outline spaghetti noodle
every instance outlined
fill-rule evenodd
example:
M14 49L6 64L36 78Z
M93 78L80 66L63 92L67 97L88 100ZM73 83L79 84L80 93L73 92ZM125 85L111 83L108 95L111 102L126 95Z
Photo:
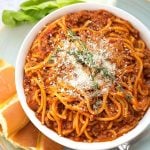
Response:
M71 139L77 141L93 142L94 141L106 141L113 140L134 128L150 106L150 52L143 41L140 37L138 31L128 22L104 10L90 11L84 11L68 14L45 26L43 30L39 32L32 45L27 55L24 70L24 87L28 105L34 111L39 120L49 128L55 131L60 135Z

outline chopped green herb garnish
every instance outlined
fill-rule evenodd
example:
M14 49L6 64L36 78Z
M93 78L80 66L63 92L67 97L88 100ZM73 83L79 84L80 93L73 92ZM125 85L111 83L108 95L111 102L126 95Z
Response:
M93 82L93 87L94 89L98 89L99 87L98 82L94 81Z
M70 40L75 41L73 40L78 40L79 38L76 34L75 32L70 29L68 29L67 32L67 36L68 36Z
M87 51L88 50L86 46L86 43L80 40L80 42L79 40L80 45L84 51Z
M116 88L119 92L123 92L124 95L126 100L131 100L132 99L132 95L129 93L125 92L125 90L119 83L118 86Z
M68 54L73 55L74 55L74 56L78 62L89 67L93 67L94 62L93 61L93 54L87 51L79 51L81 50L77 51L71 51L71 50L67 52Z
M107 78L108 77L110 77L110 73L109 73L107 68L102 68L103 76Z
M55 60L56 58L57 57L53 55L49 58L48 63L53 63Z
M68 29L67 34L69 37L73 37L76 36L76 33L70 29Z
M127 93L125 93L125 99L127 100L131 100L132 98L131 94Z
M59 47L57 47L57 52L60 52L64 50Z
M88 50L86 46L86 43L81 40L80 39L76 34L75 32L70 29L68 29L67 34L67 35L71 41L75 41L79 44L80 48L80 49L85 51Z
M93 106L94 111L95 110L98 110L99 106L100 107L102 100L100 99L98 99Z
M123 92L125 90L123 88L119 83L116 88L119 92Z
M78 50L71 50L67 52L68 54L72 55L76 58L77 62L82 63L80 64L85 65L90 68L94 69L94 75L95 77L98 73L102 73L102 76L105 78L111 79L113 81L115 77L114 76L111 72L109 72L107 68L103 67L100 65L101 66L96 65L94 61L94 57L93 55L88 49L85 43L77 36L75 32L73 32L70 28L69 30L68 28L67 35L72 42L77 42L78 46Z
M94 71L95 77L98 73L102 72L102 75L104 78L108 78L112 80L113 81L115 77L114 76L111 72L109 72L107 68L103 67L94 67L95 71L95 73Z
M102 71L102 67L96 67L94 68L95 70L94 74L95 76Z
M114 80L114 75L107 70L109 69L99 66L101 67L96 66L94 61L93 58L93 54L88 51L79 51L81 50L75 51L70 51L72 50L68 51L68 54L73 55L74 55L75 59L76 57L77 62L78 62L89 67L94 69L95 71L94 75L95 74L96 77L97 73L98 73L102 72L102 76L105 78L110 78L108 79Z

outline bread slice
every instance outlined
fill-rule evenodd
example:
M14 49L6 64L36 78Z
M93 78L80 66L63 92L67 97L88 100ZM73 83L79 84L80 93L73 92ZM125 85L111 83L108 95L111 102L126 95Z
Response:
M9 137L8 140L15 146L26 150L30 149L32 150L36 150L37 141L39 133L40 133L38 129L34 127L34 126L30 121L25 127L20 130L15 134Z
M7 63L7 62L2 59L0 59L0 71L10 66L13 66Z
M16 93L15 83L14 70L15 72L14 67L13 67L2 60L0 60L0 135L3 136L16 147L23 148L21 149L28 150L63 150L63 147L56 143L52 141L43 135L42 134L39 130L34 127L25 114L21 106Z
M15 102L17 97L16 93L15 82L14 71L15 73L14 67L4 61L5 60L0 59L0 109L2 110L4 106L9 105L10 105ZM2 135L2 127L0 124L0 135ZM3 123L3 127L4 125L6 123ZM1 121L3 122L2 119ZM4 128L6 128L5 126Z
M8 104L10 105L3 106L5 107L0 110L0 121L2 128L3 135L6 137L10 136L10 135L15 133L17 132L25 126L29 121L28 117L27 117L22 108L20 103L17 98L16 100L15 100L11 103Z
M2 107L1 105L3 105L5 103L9 102L16 93L15 80L15 70L13 66L10 66L1 61L0 62L1 65L0 69L0 107ZM3 63L3 67L2 65Z
M48 138L42 134L40 132L37 144L37 149L35 150L62 150L65 148L63 146L58 144L59 143L56 143Z
M2 126L0 124L0 136L4 135L2 133Z

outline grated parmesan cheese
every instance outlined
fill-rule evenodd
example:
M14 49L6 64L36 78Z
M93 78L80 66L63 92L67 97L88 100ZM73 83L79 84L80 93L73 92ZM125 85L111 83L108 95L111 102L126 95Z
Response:
M113 47L108 41L107 39L102 39L97 43L96 43L92 41L87 41L86 44L88 49L84 49L84 51L89 51L86 53L79 53L79 55L76 59L76 54L81 51L80 46L81 41L80 42L80 43L71 41L68 39L64 40L62 40L59 46L62 52L58 52L58 55L61 56L61 60L59 60L59 66L65 66L62 68L66 68L66 71L65 69L61 71L62 75L61 76L62 76L61 80L80 90L84 90L85 91L93 89L95 81L98 86L98 89L94 89L96 90L90 94L90 97L92 97L98 93L98 96L102 94L107 93L112 83L112 82L109 78L105 78L104 75L110 73L111 73L111 75L115 76L116 65L110 62L110 59L112 54L110 49L114 48ZM97 74L95 76L93 80L92 77L91 72L85 70L88 70L84 68L92 67L91 68L91 69L95 68L91 65L100 67L105 69L106 70L102 70ZM89 66L85 66L80 62L84 62L84 60L88 61L88 59L92 60L93 64L90 64ZM67 69L71 64L72 68L69 72ZM72 52L74 54L69 54L68 52ZM81 40L80 37L76 39ZM92 57L90 58L85 58L87 57ZM59 79L60 81L60 77L59 76ZM87 56L85 55L88 54ZM77 60L79 59L80 61ZM64 74L62 73L65 72Z
M79 89L90 89L88 88L92 86L92 82L89 75L86 73L80 65L76 65L74 71L72 72L73 76L73 77L68 83L75 87Z

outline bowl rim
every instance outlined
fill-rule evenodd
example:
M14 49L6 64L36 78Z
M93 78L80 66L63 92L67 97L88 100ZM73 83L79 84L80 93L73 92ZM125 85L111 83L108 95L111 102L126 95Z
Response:
M113 148L130 141L131 140L137 136L146 129L150 123L149 117L150 113L150 109L148 109L148 110L142 119L136 127L127 133L120 137L112 141L104 142L98 142L88 143L80 142L76 142L64 137L59 136L59 135L52 130L41 124L41 123L36 117L34 113L29 107L26 102L23 85L23 69L27 53L33 41L38 33L46 24L51 22L64 15L72 12L76 12L82 10L92 10L103 9L110 12L119 17L125 20L127 20L140 32L142 40L143 38L146 44L147 44L148 48L150 48L150 44L148 44L148 39L150 39L150 32L144 24L142 23L136 18L127 12L119 8L113 6L103 5L99 3L87 2L89 3L79 3L67 6L59 9L53 12L42 19L33 27L24 40L22 44L17 57L15 74L15 78L16 88L19 99L24 111L33 124L45 135L49 138L58 143L65 146L73 149L88 150L97 150L108 149Z

